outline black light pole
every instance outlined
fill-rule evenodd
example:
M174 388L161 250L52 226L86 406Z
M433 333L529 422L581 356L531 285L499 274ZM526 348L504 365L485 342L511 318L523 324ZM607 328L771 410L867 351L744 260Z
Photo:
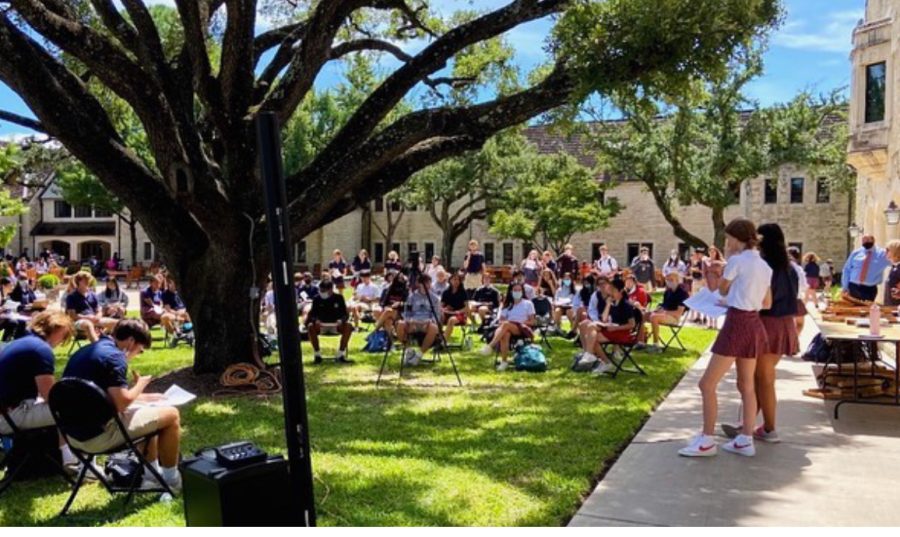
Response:
M286 439L289 463L291 495L303 508L296 511L298 525L312 526L316 525L305 388L303 374L296 295L290 276L292 265L290 243L290 238L279 130L275 116L271 113L262 113L256 119L257 141L261 175L264 187L270 251L272 259L272 276L275 301L282 380Z

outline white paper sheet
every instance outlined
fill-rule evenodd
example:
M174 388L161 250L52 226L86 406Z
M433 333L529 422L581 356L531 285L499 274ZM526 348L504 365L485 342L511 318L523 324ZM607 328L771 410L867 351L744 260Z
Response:
M700 313L714 319L724 316L727 312L727 308L724 304L724 299L718 291L713 292L706 288L705 287L685 301L685 305L692 310Z
M176 406L181 406L194 400L197 396L189 392L177 385L173 385L163 393L163 398L157 401L147 402L149 401L136 401L133 405L138 406L157 407Z

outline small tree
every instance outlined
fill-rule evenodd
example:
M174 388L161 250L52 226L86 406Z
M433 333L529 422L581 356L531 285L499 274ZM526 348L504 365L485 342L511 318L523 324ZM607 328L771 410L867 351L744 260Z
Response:
M559 254L576 233L586 233L608 226L609 219L619 211L618 203L604 203L602 194L605 188L597 179L594 171L582 165L571 155L561 153L556 155L533 155L526 171L519 176L504 198L504 206L494 214L490 232L502 238L514 238L551 248Z

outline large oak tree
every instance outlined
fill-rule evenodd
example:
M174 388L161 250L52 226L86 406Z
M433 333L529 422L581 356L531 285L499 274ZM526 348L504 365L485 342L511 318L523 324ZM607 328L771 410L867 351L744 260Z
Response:
M635 85L662 92L678 92L697 74L722 69L723 58L779 18L779 0L507 0L472 18L440 18L427 0L304 0L273 2L250 0L175 0L181 42L164 36L149 9L140 0L0 0L0 79L25 101L33 118L0 111L0 120L12 121L55 137L77 158L139 219L180 285L197 330L195 371L215 371L230 363L249 360L256 353L257 306L249 290L260 285L268 271L261 189L254 138L254 119L260 112L272 112L285 125L312 90L324 67L351 54L388 54L396 59L391 70L307 164L286 177L293 232L298 238L403 184L415 172L447 157L478 148L493 134L595 91L606 93ZM445 69L463 51L531 21L556 16L549 49L556 60L542 79L523 89L462 106L447 105L435 99L393 119L387 118L412 92L467 82L445 76ZM111 117L97 86L128 105L142 125L151 156L149 163L131 148ZM276 25L262 32L255 31L263 8Z

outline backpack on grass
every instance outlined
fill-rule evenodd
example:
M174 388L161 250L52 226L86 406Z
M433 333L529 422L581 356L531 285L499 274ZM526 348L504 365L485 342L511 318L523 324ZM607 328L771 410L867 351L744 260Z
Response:
M546 371L548 366L546 358L539 346L535 345L523 345L517 349L514 361L516 371L541 372Z
M366 339L366 343L363 349L365 352L372 353L382 353L388 350L390 342L387 332L383 330L379 330L371 333Z

